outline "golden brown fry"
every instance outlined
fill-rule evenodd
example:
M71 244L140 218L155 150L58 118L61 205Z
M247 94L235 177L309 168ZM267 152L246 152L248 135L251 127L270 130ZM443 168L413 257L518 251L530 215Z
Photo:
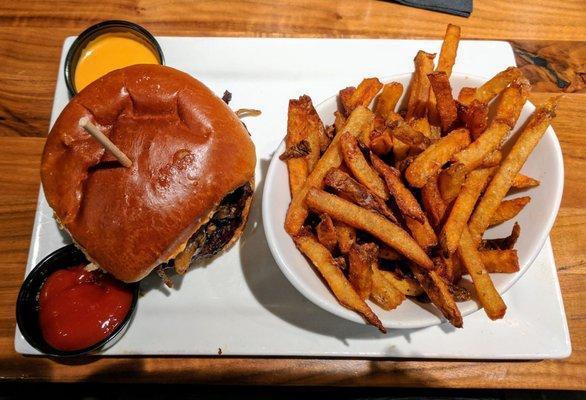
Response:
M421 194L423 207L431 224L434 228L439 226L443 220L447 208L441 196L438 185L439 176L435 176L431 177L421 190Z
M370 135L370 140L369 147L375 154L380 155L385 155L391 152L393 147L393 141L391 133L389 128L384 129L386 130L380 131L373 130Z
M350 100L356 89L355 87L347 87L339 91L339 98L342 109L343 114L345 117L349 116L352 110L350 106Z
M297 234L301 228L308 214L307 208L303 202L310 187L323 187L323 179L327 172L332 168L339 167L342 163L342 156L339 147L339 139L342 135L339 133L334 138L332 142L317 164L313 171L307 178L303 186L294 193L290 204L285 223L285 229L291 235ZM344 132L348 132L355 136L359 135L364 127L372 122L374 115L371 111L364 107L359 106L351 114L344 128Z
M508 200L503 200L495 211L490 221L489 226L494 226L500 224L514 218L532 199L528 196Z
M411 127L416 130L420 132L429 139L439 139L440 135L436 136L433 131L428 119L425 117L413 119L408 122Z
M458 102L463 105L466 106L470 104L475 98L476 92L476 88L467 87L463 87L460 91L458 97Z
M503 91L498 103L495 116L486 131L477 138L472 144L455 155L453 161L464 166L468 172L480 166L485 158L494 151L499 149L506 137L515 125L525 102L527 97L527 92L523 86L515 83L514 83Z
M334 220L334 224L337 236L338 246L342 254L347 254L352 246L356 241L356 229L340 221Z
M414 297L419 296L424 293L424 292L420 285L413 279L409 277L402 274L397 273L393 271L389 271L381 269L377 269L382 275L382 276L406 296Z
M356 244L352 246L348 255L349 263L348 279L356 291L363 300L367 299L371 293L373 284L372 280L373 276L372 265L376 262L376 258L378 251L378 247L373 243L367 243L362 245Z
M411 126L403 121L397 121L388 125L391 131L393 137L406 144L412 147L421 151L428 147L431 143L430 139L421 132L415 129Z
M387 245L398 251L406 257L424 268L429 269L433 268L433 264L429 258L425 253L409 235L409 234L399 227L377 213L360 207L339 197L314 188L308 191L306 199L306 204L311 208L318 212L323 212L328 214L333 218L356 228L367 232L374 236Z
M522 189L534 187L539 186L540 182L540 181L522 174L518 173L513 180L511 186L511 188L518 189Z
M475 140L488 128L488 105L475 99L467 105L460 105L458 112L460 117L466 128L470 131L471 137Z
M386 119L388 118L391 113L393 113L400 98L403 92L403 84L396 82L390 82L392 83L385 84L381 93L377 98L375 107L374 111L376 115L379 115Z
M445 266L444 276L448 281L450 283L455 284L459 282L462 276L462 266L459 258L456 253L447 258L440 258Z
M427 53L423 51L419 51L414 59L415 69L411 83L411 88L409 94L407 107L406 120L422 117L426 112L429 97L430 85L427 75L433 71L435 54Z
M410 263L410 267L416 279L419 283L432 302L442 313L451 324L456 327L463 327L463 322L462 317L447 283L439 274L437 271L425 271L416 265Z
M302 253L304 253L312 262L326 281L335 296L342 305L361 314L369 324L377 327L381 332L386 333L386 331L379 319L370 308L360 297L353 288L335 262L329 251L314 238L308 235L294 237L295 242Z
M415 219L421 223L425 221L425 216L418 202L409 189L405 187L405 186L401 180L399 171L392 167L385 164L382 160L372 153L371 154L371 159L374 169L383 176L390 194L394 198L396 203L402 214L403 214L407 217Z
M392 310L399 306L405 299L405 295L388 280L384 276L380 271L375 260L373 264L372 272L372 286L371 299L381 307L386 310Z
M366 78L360 83L350 97L347 104L350 112L354 110L357 106L362 105L360 106L368 107L377 94L383 86L381 82L376 78Z
M452 95L452 90L447 73L440 70L427 75L430 82L435 98L437 112L441 128L443 132L449 132L455 124L458 118L458 111Z
M490 277L483 264L479 253L467 227L465 227L462 233L458 249L458 254L465 268L470 275L474 284L478 298L489 318L493 320L503 318L507 307L491 281Z
M338 195L362 207L378 212L393 222L397 223L397 221L393 213L386 204L383 199L368 190L367 188L356 181L344 172L338 169L331 169L326 175L324 179L324 184L336 190Z
M431 248L437 245L438 241L437 237L434 231L426 217L424 215L424 221L420 222L414 219L409 217L405 217L405 223L411 234L413 238L419 245L423 250L427 252Z
M382 199L387 200L389 196L383 180L378 175L370 166L359 148L357 139L349 133L344 133L340 139L340 147L345 163L357 180L371 191Z
M487 156L483 161L480 167L481 168L488 168L492 167L497 166L499 165L502 159L502 152L497 150Z
M460 27L452 24L448 24L444 37L440 53L436 70L440 71L444 71L449 78L451 76L452 68L455 63L460 37Z
M509 250L513 248L516 243L517 239L519 238L521 229L519 223L515 222L510 235L506 237L502 238L490 239L483 239L479 247L479 250Z
M489 225L493 215L511 186L513 180L547 129L555 115L555 112L559 98L551 98L547 101L538 107L518 137L509 153L505 158L495 175L490 182L484 194L481 198L470 220L469 224L470 232L475 243L479 243L484 232Z
M478 88L476 89L475 98L481 102L487 104L506 88L509 84L522 77L522 71L515 67L510 67L505 70L500 72L488 81Z
M346 118L342 112L338 111L334 112L335 118L334 125L335 129L335 133L338 134L343 131L344 126L346 123Z
M479 252L483 265L488 273L511 273L518 272L520 268L518 258L517 251L510 249L508 250L482 250Z
M460 165L451 165L450 167L442 171L439 176L438 183L439 189L444 202L448 205L456 198L466 178L466 170Z
M405 176L410 185L420 188L424 186L427 181L433 176L439 173L442 166L449 161L456 152L470 144L469 132L465 129L458 129L453 131L448 135L442 138L430 146L414 160L405 172Z
M330 252L334 251L337 245L337 236L333 222L331 218L326 214L322 214L320 217L321 221L316 227L316 231L317 237L319 242L327 248Z
M475 205L477 201L488 182L494 172L494 168L489 168L475 170L469 173L463 185L461 190L454 203L439 236L440 244L444 252L444 256L447 257L455 252L458 246L463 229L465 228L472 213Z

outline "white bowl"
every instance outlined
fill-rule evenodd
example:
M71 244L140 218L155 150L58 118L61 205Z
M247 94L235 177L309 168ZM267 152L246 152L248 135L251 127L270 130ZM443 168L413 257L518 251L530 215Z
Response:
M488 230L484 237L491 238L503 237L510 234L514 221L518 221L521 227L521 235L515 247L518 251L520 271L512 274L492 274L492 279L499 293L503 294L526 272L540 251L556 218L562 196L564 175L561 149L553 128L549 127L546 133L527 161L522 170L524 174L540 180L540 186L507 197L531 196L531 201L515 219ZM318 273L296 247L284 228L285 217L291 199L288 183L288 174L285 162L278 159L286 146L283 141L274 154L267 173L264 189L262 209L264 225L268 243L274 258L284 274L303 295L320 307L342 318L364 324L364 320L356 313L341 306L324 283ZM420 303L413 300L406 300L396 310L386 311L369 301L369 303L386 328L420 328L439 324L446 321L441 314L433 305ZM452 74L451 81L455 96L463 86L476 87L488 80L471 75ZM336 94L318 105L316 109L325 124L332 124L334 119L333 114L337 107ZM528 101L513 132L513 137L536 108ZM479 310L479 304L473 300L458 304L463 317ZM408 73L384 79L384 82L398 81L407 87L412 74ZM472 288L469 277L463 277L464 285Z

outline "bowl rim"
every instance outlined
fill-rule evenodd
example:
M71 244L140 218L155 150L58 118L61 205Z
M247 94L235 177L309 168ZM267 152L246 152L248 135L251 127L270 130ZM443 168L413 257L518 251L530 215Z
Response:
M272 190L274 173L280 160L278 155L284 150L285 144L284 137L273 154L269 167L265 176L265 184L263 190L262 215L263 225L269 249L281 271L298 291L310 301L321 308L341 318L365 325L368 325L358 314L342 306L336 301L334 303L308 289L298 276L293 272L293 268L289 268L283 254L281 254L274 229L276 229L269 206L269 194ZM558 214L563 194L564 180L564 165L560 142L551 124L544 136L551 136L553 147L551 154L555 164L559 166L555 180L556 184L552 193L558 194L554 197L552 212L548 217L544 226L545 229L541 230L535 241L537 245L523 268L512 276L499 290L499 295L504 295L526 272L531 266L539 254L547 239ZM386 328L395 329L411 329L424 328L441 324L448 321L444 317L430 313L429 319L425 322L405 322L397 321L382 323ZM453 72L451 77L456 77L460 79L475 79L483 82L491 78L460 72ZM381 82L385 83L410 77L413 72L407 72L379 78ZM478 302L474 302L475 304L461 314L463 318L482 309ZM337 94L328 97L315 106L316 110L336 98ZM529 106L531 112L535 111L535 105L528 100L523 107Z
M122 337L121 333L125 332L136 311L140 288L139 282L129 283L132 290L132 299L128 313L121 322L107 337L92 345L83 349L68 351L64 351L56 349L46 342L40 334L38 337L32 335L28 328L22 328L27 326L23 319L24 318L25 298L30 293L31 285L31 281L45 269L51 268L51 262L55 257L72 252L83 257L89 263L83 252L73 244L69 244L54 251L42 259L27 275L20 288L16 303L16 320L19 331L28 343L42 354L57 357L72 357L86 355L96 353L101 349L110 346ZM38 289L35 296L38 303ZM54 268L54 271L65 268L60 268ZM37 314L39 310L34 310Z

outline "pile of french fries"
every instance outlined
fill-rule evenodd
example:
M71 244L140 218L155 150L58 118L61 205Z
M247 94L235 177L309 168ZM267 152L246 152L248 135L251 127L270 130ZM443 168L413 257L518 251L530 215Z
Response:
M448 25L437 64L434 55L420 50L414 60L415 68L403 109L395 111L405 88L398 82L383 84L376 78L366 78L356 87L348 87L339 92L339 106L333 126L324 127L308 95L289 101L286 151L280 157L287 162L292 198L284 226L301 252L310 259L340 303L385 333L385 328L367 303L368 298L387 311L396 308L408 297L431 301L454 327L462 327L463 321L456 302L469 300L472 294L459 284L463 275L470 274L476 297L491 320L505 316L506 308L488 273L512 273L519 270L517 253L513 247L521 231L517 223L507 238L487 240L481 238L486 229L514 218L530 201L530 197L504 198L510 191L535 187L539 181L518 173L554 117L558 98L553 98L538 107L517 137L508 155L501 152L502 145L508 138L525 104L530 86L517 68L508 68L477 88L464 87L454 100L449 79L456 57L460 34L459 26Z

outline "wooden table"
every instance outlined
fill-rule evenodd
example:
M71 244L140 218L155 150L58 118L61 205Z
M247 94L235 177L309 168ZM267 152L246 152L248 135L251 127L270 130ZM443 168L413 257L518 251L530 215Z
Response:
M586 66L586 10L583 0L556 2L541 0L522 2L506 0L476 0L473 15L468 19L406 7L386 2L341 0L337 1L178 1L171 5L155 0L137 0L88 2L80 0L39 2L21 0L1 2L0 11L0 267L0 378L39 381L83 381L184 382L313 385L345 385L492 388L545 388L586 389L586 305L582 292L586 286L586 204L583 199L586 186L586 96L584 85ZM13 340L15 326L14 305L26 262L39 184L39 161L48 125L63 39L102 19L132 19L159 35L212 36L378 37L385 38L440 38L448 22L462 25L464 38L511 40L518 48L545 58L560 77L569 83L554 126L562 145L566 171L566 185L561 209L551 235L572 339L573 354L564 361L502 362L307 359L263 358L104 358L58 362L46 358L24 357L14 353ZM523 69L536 86L531 100L542 101L552 92L560 91L543 68L527 65Z

